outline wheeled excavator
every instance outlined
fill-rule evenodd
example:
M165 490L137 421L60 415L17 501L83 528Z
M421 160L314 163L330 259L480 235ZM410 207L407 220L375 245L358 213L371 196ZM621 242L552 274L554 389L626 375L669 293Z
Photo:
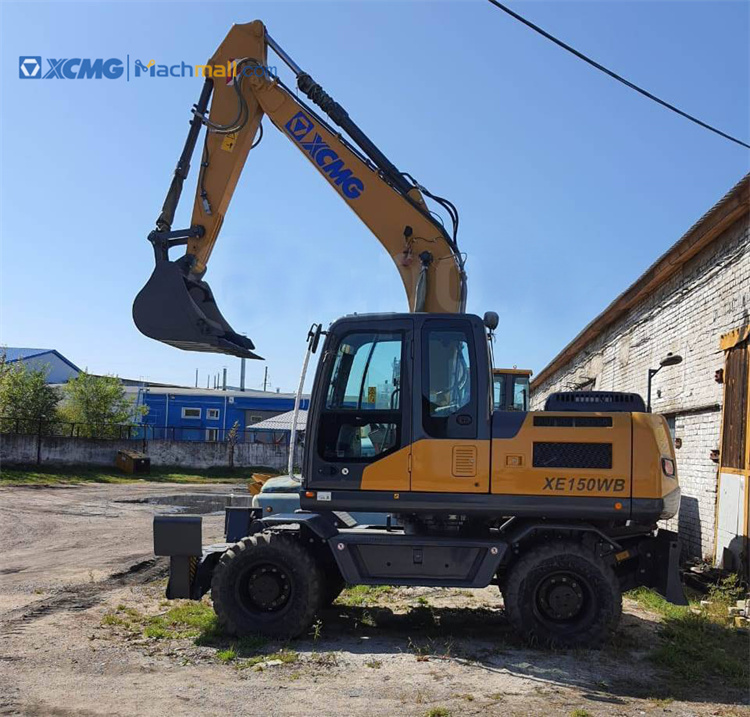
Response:
M500 588L510 625L530 640L563 646L596 644L607 638L620 620L622 591L643 585L656 589L672 602L685 603L678 572L679 545L676 533L659 528L656 522L676 515L680 497L673 446L665 419L649 413L637 394L594 391L550 394L542 411L529 411L527 405L493 405L492 339L498 316L466 314L466 271L457 240L458 216L455 206L397 169L336 101L277 44L260 21L233 26L213 57L191 120L187 140L150 241L155 251L156 269L134 303L134 321L144 334L179 348L256 358L254 343L232 329L220 312L203 275L246 158L257 143L264 116L294 145L369 228L394 260L407 294L410 312L348 316L310 330L305 365L322 343L308 411L299 511L264 516L262 508L228 507L222 544L203 546L200 516L160 515L154 519L154 553L171 557L167 597L200 599L209 589L220 623L229 633L290 637L302 635L347 584ZM176 230L172 225L183 184L202 129L206 128L190 227ZM296 92L266 71L269 49L296 75ZM389 515L381 526L353 525L350 511ZM448 214L449 230L426 202ZM186 244L184 256L170 260L170 249Z

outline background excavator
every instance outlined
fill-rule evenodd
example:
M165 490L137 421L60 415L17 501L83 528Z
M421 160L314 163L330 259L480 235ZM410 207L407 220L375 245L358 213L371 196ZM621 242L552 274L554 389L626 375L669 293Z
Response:
M500 411L511 410L528 411L530 398L530 382L532 371L527 369L514 368L493 368L493 401L494 409Z
M492 366L493 334L499 319L490 311L483 318L465 313L466 275L457 242L458 214L452 203L429 192L392 164L331 97L274 42L260 21L234 26L214 55L168 195L150 240L155 250L156 269L134 303L134 318L141 332L180 348L256 357L253 342L232 330L218 310L203 276L232 194L264 115L296 146L367 225L392 257L406 288L410 312L348 316L310 330L300 390L309 359L324 338L308 410L299 511L265 516L262 508L240 506L227 508L224 544L202 546L201 516L167 515L154 517L154 553L171 557L167 596L198 599L210 589L218 619L229 633L289 637L305 633L317 613L336 598L346 583L470 587L499 586L511 626L531 640L566 646L601 643L619 623L622 591L641 585L653 587L674 602L685 604L678 571L679 544L675 533L658 528L657 521L676 515L680 497L673 446L665 419L648 413L639 395L613 392L580 392L551 394L543 411L528 412L528 372L517 371L520 401L515 405L515 388L501 400ZM202 126L206 127L191 226L183 231L171 229L178 200ZM296 74L298 89L346 133L348 140L265 69L270 47ZM380 525L354 525L350 511L388 515ZM448 214L451 231L426 207L429 199ZM187 244L187 254L175 261L168 259L171 247Z

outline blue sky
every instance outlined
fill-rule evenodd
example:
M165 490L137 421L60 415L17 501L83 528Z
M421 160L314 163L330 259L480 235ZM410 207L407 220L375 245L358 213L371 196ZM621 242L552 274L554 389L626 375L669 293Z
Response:
M460 246L468 255L469 311L497 310L501 320L496 347L497 363L540 369L582 328L748 171L750 153L680 118L605 77L482 1L471 2L79 3L0 3L0 119L1 345L52 347L91 371L188 384L228 366L230 381L238 382L239 360L218 355L186 353L147 339L131 324L131 302L152 270L152 250L147 242L184 140L191 105L196 101L202 80L142 78L138 81L19 80L18 56L154 59L160 64L201 63L213 53L232 23L262 19L275 39L332 94L400 169L457 205L461 214ZM308 325L352 312L407 310L398 274L378 243L294 147L268 124L263 143L249 158L206 277L233 328L250 336L266 359L273 387L295 389ZM750 137L749 63L750 5L746 2L641 2L512 2L513 8L607 66L702 119L746 140ZM175 226L188 224L196 171L192 172ZM248 386L261 384L265 363L248 362Z

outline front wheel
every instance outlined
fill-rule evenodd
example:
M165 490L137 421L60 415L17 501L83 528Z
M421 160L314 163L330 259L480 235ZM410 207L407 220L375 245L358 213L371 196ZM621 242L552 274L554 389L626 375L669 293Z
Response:
M614 631L621 617L622 598L618 580L612 568L591 551L577 543L560 541L537 546L522 556L510 570L503 592L506 612L513 629L530 641L558 647L596 646Z
M269 637L286 639L299 636L309 628L320 603L322 584L321 572L313 556L293 537L264 532L245 538L225 552L214 571L211 588L214 609L223 628L234 635L260 634Z

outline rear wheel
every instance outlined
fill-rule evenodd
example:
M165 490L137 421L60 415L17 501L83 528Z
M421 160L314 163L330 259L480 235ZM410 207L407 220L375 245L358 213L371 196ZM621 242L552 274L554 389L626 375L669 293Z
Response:
M320 603L322 584L321 571L311 554L292 537L270 533L260 533L244 539L225 552L214 571L211 589L214 609L223 628L229 633L238 635L259 634L271 637L288 638L299 636L309 628Z
M619 584L612 568L590 550L574 542L555 542L533 548L519 559L511 569L503 591L506 613L513 628L530 641L559 647L594 646L602 642L616 627L621 616L622 600Z

